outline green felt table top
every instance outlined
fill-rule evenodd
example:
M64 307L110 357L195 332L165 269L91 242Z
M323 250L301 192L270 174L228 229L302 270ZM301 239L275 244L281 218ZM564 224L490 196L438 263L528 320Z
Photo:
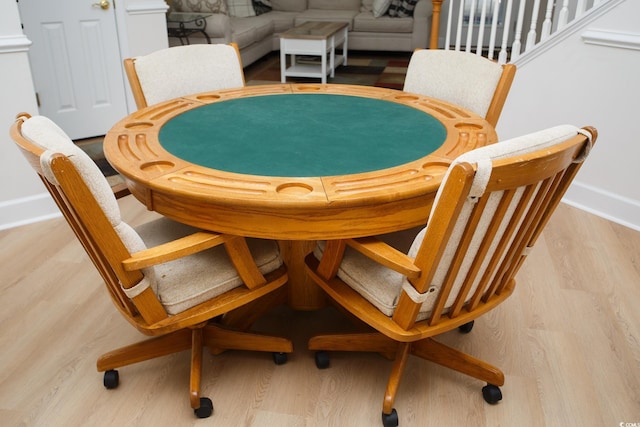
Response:
M400 165L426 156L441 146L446 137L446 129L438 120L426 113L402 104L377 99L333 94L280 94L235 99L206 105L190 110L171 119L160 129L159 140L164 149L179 158L204 167L243 174L288 177L312 177L342 175L373 171Z

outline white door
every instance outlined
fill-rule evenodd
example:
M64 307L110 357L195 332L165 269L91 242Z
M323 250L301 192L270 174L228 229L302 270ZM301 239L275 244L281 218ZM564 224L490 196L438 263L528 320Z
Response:
M28 53L40 106L39 113L52 119L73 139L86 138L105 134L111 126L127 114L124 76L119 49L113 0L66 0L62 1L40 0L19 0L19 7L25 34L33 43Z

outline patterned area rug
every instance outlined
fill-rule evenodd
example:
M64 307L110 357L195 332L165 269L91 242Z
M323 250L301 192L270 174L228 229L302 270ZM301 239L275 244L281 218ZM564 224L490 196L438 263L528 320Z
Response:
M327 83L363 85L389 88L402 90L407 67L410 57L410 53L366 52L356 52L349 52L348 65L344 66L339 66L336 70L334 78L328 78ZM279 52L273 52L245 68L245 78L248 85L271 84L275 82L280 82L280 61ZM288 77L287 81L296 83L319 82L319 79Z

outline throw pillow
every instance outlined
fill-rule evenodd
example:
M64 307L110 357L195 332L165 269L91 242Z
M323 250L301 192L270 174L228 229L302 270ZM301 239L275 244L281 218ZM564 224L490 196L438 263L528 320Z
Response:
M256 16L255 9L254 11L252 0L228 0L227 4L229 11L229 15L233 17L245 17Z
M182 12L209 13L218 13L227 14L227 6L225 0L171 0L170 5L171 11Z
M254 10L257 16L268 12L272 10L271 0L252 0Z
M416 5L419 0L392 0L392 1L388 9L389 16L396 17L412 17Z
M373 0L373 6L372 4L373 10L373 15L377 18L383 16L387 11L390 5L391 1L392 0Z

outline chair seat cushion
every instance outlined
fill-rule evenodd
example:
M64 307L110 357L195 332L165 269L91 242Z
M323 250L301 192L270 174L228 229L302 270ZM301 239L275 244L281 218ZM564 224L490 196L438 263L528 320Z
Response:
M241 281L223 246L223 244L214 248L170 262L158 265L154 267L156 279L155 290L162 304L169 314L176 314L223 293L242 285ZM197 229L163 218L143 224L135 229L143 239L148 248L194 233ZM269 240L253 239L247 239L250 250L259 269L263 274L273 271L282 265L277 243Z
M378 263L347 246L340 268L337 273L338 277L384 314L390 317L394 315L402 289L403 284L406 280L405 276ZM429 300L424 303L417 320L425 319L433 306L433 300ZM324 248L324 242L319 242L314 251L316 258L321 259Z

